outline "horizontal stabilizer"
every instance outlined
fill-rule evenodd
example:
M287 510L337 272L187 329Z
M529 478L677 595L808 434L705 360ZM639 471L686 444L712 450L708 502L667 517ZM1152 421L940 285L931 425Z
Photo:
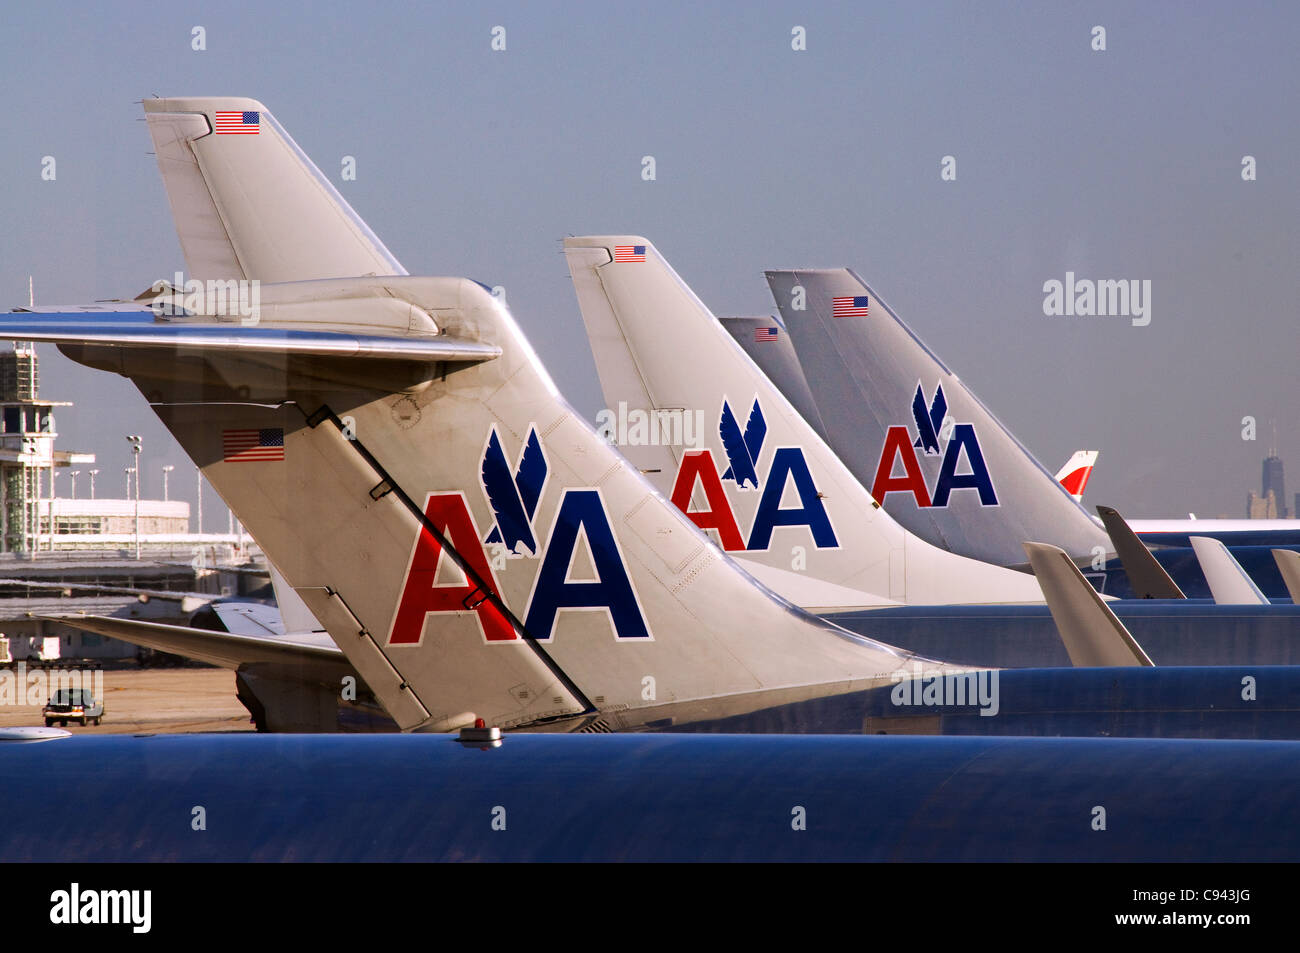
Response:
M1024 547L1047 600L1050 611L1073 665L1077 667L1129 666L1149 666L1154 664L1064 551L1058 547L1026 541Z
M1268 605L1268 600L1220 540L1209 537L1190 536L1190 542L1216 603L1220 605Z
M86 313L76 311L42 312L17 311L0 314L0 338L45 342L132 348L190 349L209 352L265 353L378 360L474 362L492 359L500 355L500 347L475 341L458 340L445 335L400 337L227 322L219 323L196 323L158 320L151 311L130 311Z
M1125 571L1135 597L1150 599L1184 599L1185 595L1130 527L1118 511L1113 508L1099 505L1097 509Z
M1291 550L1273 549L1272 551L1285 584L1293 603L1300 605L1300 553Z
M181 626L100 616L44 616L45 620L59 623L80 630L231 669L255 663L305 664L326 662L347 665L344 655L338 647L323 640L299 641L287 636L240 635Z

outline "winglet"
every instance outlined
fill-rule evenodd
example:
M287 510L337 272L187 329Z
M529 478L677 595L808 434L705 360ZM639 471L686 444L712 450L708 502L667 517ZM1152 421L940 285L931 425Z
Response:
M1117 511L1113 508L1099 505L1096 509L1102 520L1128 577L1129 583L1136 597L1148 599L1185 599L1185 595Z
M1085 578L1064 550L1048 544L1025 542L1024 547L1034 572L1045 595L1053 618L1073 665L1079 667L1152 666L1152 661Z
M1268 605L1268 600L1220 540L1208 537L1190 536L1190 542L1217 605Z
M1300 605L1300 553L1291 550L1279 549L1273 549L1272 552L1293 603Z

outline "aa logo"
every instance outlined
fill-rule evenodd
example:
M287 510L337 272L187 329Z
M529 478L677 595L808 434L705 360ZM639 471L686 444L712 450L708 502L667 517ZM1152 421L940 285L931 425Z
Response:
M710 449L685 452L671 492L671 501L701 529L716 531L721 546L728 551L763 551L769 549L776 527L806 527L817 548L835 548L839 545L801 447L775 447L765 469L759 464L768 427L759 401L755 397L743 430L727 399L723 401L719 422L719 439L728 464L721 474ZM749 536L742 535L731 500L722 483L732 481L738 490L761 492ZM706 501L703 509L690 508L698 487ZM783 500L798 504L782 506Z
M388 644L419 645L428 631L437 634L436 618L472 613L486 642L511 642L521 636L500 606L500 589L484 546L502 545L519 558L539 560L531 592L521 616L525 633L538 642L552 639L567 610L605 612L616 640L651 639L650 634L599 488L563 488L546 539L542 544L535 522L547 481L549 467L535 430L531 429L513 468L508 462L500 435L494 425L489 434L480 468L481 483L495 522L485 537L480 533L463 491L429 493L425 506L426 523L417 534L399 603L389 630Z
M889 493L902 492L911 493L918 508L947 507L954 490L969 489L977 491L981 506L997 506L998 498L973 424L953 422L947 415L947 405L941 384L937 385L932 400L927 404L922 384L918 382L912 403L912 414L916 429L915 437L903 424L888 427L872 488L872 496L883 505ZM918 448L925 457L942 457L933 493L928 488L917 454ZM903 473L896 475L895 471L901 463ZM964 457L964 472L959 472Z

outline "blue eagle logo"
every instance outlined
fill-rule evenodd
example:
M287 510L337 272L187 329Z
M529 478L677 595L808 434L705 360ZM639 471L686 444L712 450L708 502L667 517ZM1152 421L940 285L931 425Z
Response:
M923 387L918 383L912 404L912 411L919 435L912 446L922 448L925 455L937 455L941 452L939 444L940 433L948 408L941 384L937 384L934 397L927 411Z
M727 401L723 403L719 427L719 434L729 465L722 478L736 483L742 489L749 483L756 489L760 483L756 467L765 437L767 427L758 399L755 398L743 433Z
M531 427L516 468L512 469L507 461L495 424L490 433L481 466L482 485L495 518L495 524L485 539L485 544L503 544L509 553L520 555L520 546L528 556L537 556L538 548L532 524L548 473L548 466L535 430Z

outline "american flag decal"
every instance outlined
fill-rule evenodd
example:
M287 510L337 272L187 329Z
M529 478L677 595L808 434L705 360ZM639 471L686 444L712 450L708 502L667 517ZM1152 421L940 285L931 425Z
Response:
M260 123L260 113L256 111L223 111L217 110L215 114L216 133L220 135L224 134L255 135L259 133Z
M645 261L646 246L642 245L616 245L614 251L614 261L633 263Z
M755 329L754 334L754 339L755 343L763 343L777 340L779 335L779 329L776 327L763 327Z
M224 462L264 462L284 460L284 434L282 428L265 428L261 429L244 429L222 430L223 458Z
M869 296L835 296L833 300L833 316L837 318L850 317L868 317Z

